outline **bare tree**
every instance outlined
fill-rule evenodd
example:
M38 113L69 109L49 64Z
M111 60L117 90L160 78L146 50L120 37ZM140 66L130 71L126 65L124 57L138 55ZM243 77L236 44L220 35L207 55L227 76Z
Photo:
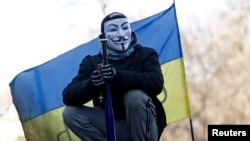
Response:
M249 120L250 112L249 108L250 92L247 90L250 85L250 75L249 77L250 68L248 64L249 56L249 42L250 36L249 32L250 20L250 16L248 13L250 9L250 1L246 0L240 0L236 2L231 0L227 1L228 9L224 11L216 11L215 16L209 21L205 27L199 24L199 20L194 15L192 20L195 21L190 27L184 29L180 28L181 32L182 44L184 52L184 56L187 80L194 128L195 136L198 141L203 141L207 140L207 124L249 124ZM190 129L187 121L171 125L167 130L167 140L174 140L176 141L190 138L189 136ZM177 136L182 132L183 132L181 137ZM186 138L182 135L187 135Z

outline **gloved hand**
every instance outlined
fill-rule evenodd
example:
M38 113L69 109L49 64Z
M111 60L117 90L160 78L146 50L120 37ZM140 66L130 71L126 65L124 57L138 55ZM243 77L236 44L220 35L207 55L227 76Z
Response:
M104 84L104 82L101 72L98 70L96 70L92 72L91 75L90 79L91 79L92 84L96 86L100 86Z
M104 80L108 80L112 78L116 75L116 71L114 67L112 66L114 65L108 64L103 66L102 66L100 70L101 74L104 79Z

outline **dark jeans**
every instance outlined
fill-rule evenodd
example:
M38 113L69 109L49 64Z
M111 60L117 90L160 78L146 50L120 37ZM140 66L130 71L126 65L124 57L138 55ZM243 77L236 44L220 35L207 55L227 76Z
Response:
M156 118L155 107L152 102L151 98L146 95L143 91L139 90L131 90L126 93L124 98L124 102L126 110L126 120L115 120L116 141L157 141L158 137L158 131ZM85 141L107 141L106 134L106 130L105 111L103 108L97 107L93 107L81 106L83 107L66 106L63 112L63 118L66 126L82 140Z

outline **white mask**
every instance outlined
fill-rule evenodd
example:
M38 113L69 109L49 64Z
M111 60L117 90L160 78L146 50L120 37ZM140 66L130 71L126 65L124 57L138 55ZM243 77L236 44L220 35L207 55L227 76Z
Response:
M128 49L131 41L131 28L129 23L128 22L127 18L120 18L116 19L110 20L104 23L104 28L105 38L109 40L107 42L109 47L109 48L118 51L124 51Z

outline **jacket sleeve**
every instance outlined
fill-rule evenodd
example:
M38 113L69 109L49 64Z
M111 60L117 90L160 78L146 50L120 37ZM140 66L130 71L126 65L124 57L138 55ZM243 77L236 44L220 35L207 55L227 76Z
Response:
M140 60L140 63L141 71L126 71L128 70L117 71L117 75L112 82L119 86L123 86L121 87L126 91L132 89L140 89L144 91L151 96L155 96L159 94L162 90L164 81L162 72L161 67L159 61L158 53L154 50L149 48L139 53L143 57L136 58L138 63Z
M98 92L97 91L92 84L91 82L90 84L90 75L94 69L95 69L93 64L91 64L90 57L91 56L86 56L82 61L79 66L79 69L77 74L72 80L64 89L62 93L63 101L65 105L71 105L78 106L86 103L92 99L94 94Z

